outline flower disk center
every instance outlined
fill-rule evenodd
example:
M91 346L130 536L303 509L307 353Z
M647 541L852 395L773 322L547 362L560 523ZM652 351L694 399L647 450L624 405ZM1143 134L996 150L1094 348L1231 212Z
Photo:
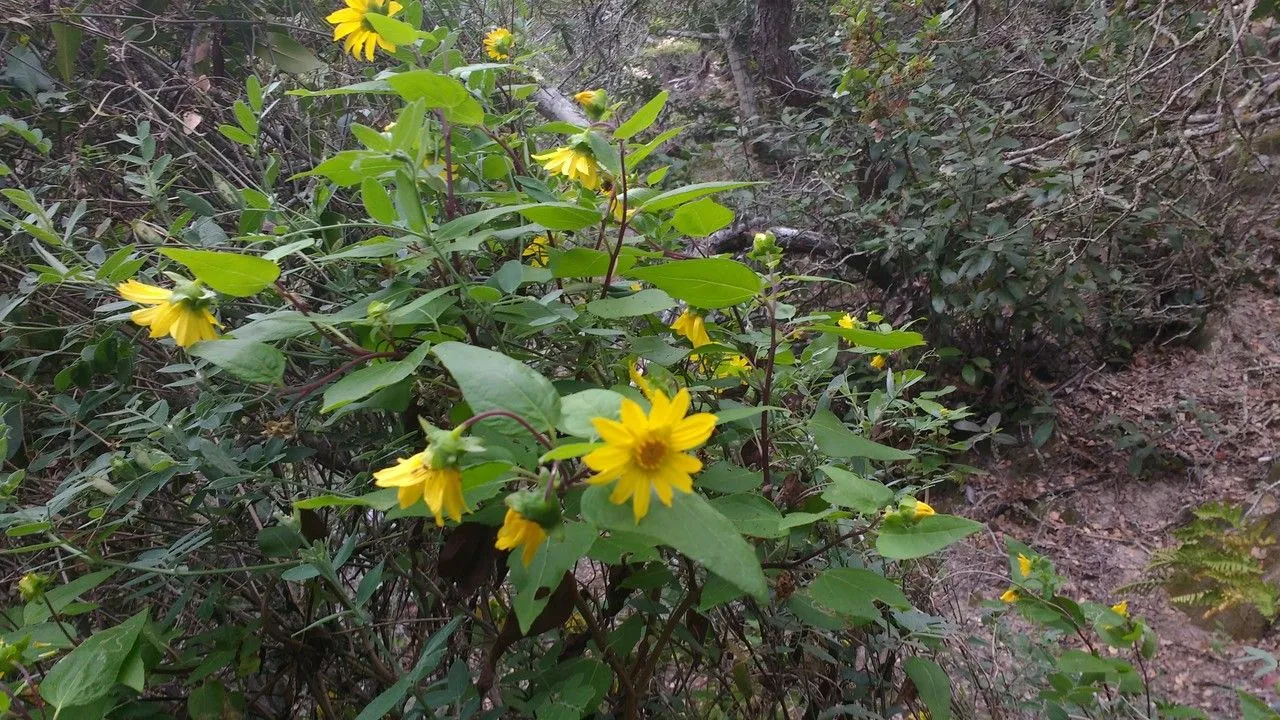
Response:
M668 444L660 438L649 437L636 444L633 453L634 463L641 468L648 471L654 470L661 466L668 452Z

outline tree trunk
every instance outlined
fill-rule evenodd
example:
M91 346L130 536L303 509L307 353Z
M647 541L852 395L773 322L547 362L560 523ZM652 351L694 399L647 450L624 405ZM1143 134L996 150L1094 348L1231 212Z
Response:
M794 81L797 75L791 48L793 41L794 0L757 0L752 35L753 55L758 73L778 97L785 99L797 89Z

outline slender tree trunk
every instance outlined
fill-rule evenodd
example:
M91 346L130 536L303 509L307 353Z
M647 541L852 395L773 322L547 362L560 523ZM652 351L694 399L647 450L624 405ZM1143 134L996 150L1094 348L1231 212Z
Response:
M746 64L742 55L737 48L733 34L727 25L721 25L718 29L720 38L739 104L740 121L743 126L750 125L759 114L753 82L747 71Z
M793 25L795 4L793 0L757 0L755 16L752 32L753 57L758 75L764 80L777 96L784 98L797 88L794 81L797 76L791 47L794 42Z

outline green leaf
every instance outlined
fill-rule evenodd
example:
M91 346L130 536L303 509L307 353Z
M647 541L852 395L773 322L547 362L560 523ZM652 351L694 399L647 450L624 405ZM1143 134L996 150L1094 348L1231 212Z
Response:
M420 33L412 25L386 15L370 12L365 15L366 20L380 36L393 45L410 45L418 39Z
M112 576L116 572L113 568L86 574L46 592L43 598L29 603L25 606L22 617L24 626L31 626L46 622L52 616L48 606L52 606L54 610L60 612L83 594L93 589Z
M675 307L676 301L664 291L653 288L646 288L628 296L603 298L589 302L586 306L586 310L597 317L604 319L613 319L648 315Z
M287 34L280 32L271 32L266 34L266 44L268 59L284 72L298 74L311 72L322 69L327 68L327 64L319 60L313 53Z
M422 343L402 360L377 363L356 371L344 377L325 390L322 412L330 412L350 403L366 397L386 387L396 384L412 375L425 358L431 346L427 343Z
M227 338L199 342L187 349L188 353L196 357L204 359L221 368L240 380L252 383L277 384L282 380L285 367L285 357L280 351L270 345L250 340Z
M591 388L561 398L561 418L557 426L563 433L581 438L594 439L598 437L592 422L593 418L601 417L615 420L619 419L621 403L623 396L616 392L600 388Z
M388 85L409 103L423 98L428 108L443 110L446 118L452 123L467 125L478 125L484 122L484 112L482 106L457 79L424 69L420 69L396 74L387 79Z
M640 209L651 212L678 206L705 196L721 192L762 184L757 182L732 182L720 181L694 184L658 194L640 205Z
M695 483L698 487L709 489L719 493L729 494L745 492L759 488L763 482L763 473L759 471L753 471L726 461L718 461L713 463L708 467L696 478Z
M705 583L701 589L698 608L702 612L706 612L716 607L739 597L743 594L741 589L713 573L709 573Z
M258 119L250 107L246 103L238 99L233 103L233 113L241 127L250 135L256 137L259 132L259 123Z
M380 223L387 225L394 225L398 217L393 201L382 184L373 178L365 178L361 183L361 195L363 204L370 217Z
M219 293L237 297L245 297L253 295L274 283L280 275L280 268L276 263L259 257L225 252L168 248L162 248L163 254L187 267L195 277Z
M502 409L521 415L536 428L545 432L553 431L561 416L560 398L549 380L524 364L501 353L457 342L447 342L436 346L433 351L455 379L472 411L478 414L490 410ZM527 433L516 427L514 421L504 419L502 426L506 432Z
M809 597L816 603L851 620L856 624L864 624L881 616L881 610L876 606L877 601L895 609L906 611L911 609L910 603L899 587L878 573L863 568L836 568L823 571L808 588Z
M926 344L922 334L913 331L897 330L883 332L861 328L843 328L833 325L815 325L810 329L820 332L837 335L858 347L877 350L894 351Z
M931 720L951 720L951 688L948 676L940 666L931 660L917 656L909 658L903 663L904 671L915 685L919 696L926 706Z
M672 225L683 234L693 237L706 237L732 223L735 216L732 210L708 198L702 199L682 206L673 214Z
M593 208L587 208L570 203L551 202L525 206L519 210L520 214L528 220L551 230L570 231L578 230L598 223L600 219L600 212Z
M205 199L195 194L185 190L180 189L176 193L183 204L200 216L209 217L213 217L216 213L215 208Z
M629 269L624 275L650 283L674 297L697 307L712 309L724 308L750 300L759 292L763 284L759 276L747 266L732 260L721 258L702 258L667 262L661 264Z
M1237 690L1237 696L1240 706L1242 720L1280 720L1280 713L1275 712L1266 702L1259 698L1242 690Z
M761 538L778 538L787 536L788 531L781 527L782 516L777 507L771 502L760 495L753 493L741 493L714 498L709 501L712 506L731 521L738 531L747 536Z
M870 460L890 462L914 459L911 454L867 439L850 431L834 414L827 410L819 410L810 421L808 428L821 451L832 457L841 458L865 458Z
M61 23L51 23L50 29L54 39L56 48L55 65L64 81L71 82L74 72L77 67L77 60L83 37L83 30L78 26Z
M851 508L864 515L874 515L892 502L894 495L892 490L877 481L867 479L841 468L829 465L818 468L833 481L821 494L824 500L835 506Z
M510 557L511 579L517 594L513 604L522 633L527 632L532 623L547 605L551 593L540 593L540 591L557 587L565 574L587 553L598 534L595 528L585 523L568 522L563 527L563 535L559 538L550 538L545 546L539 550L527 568L523 566L518 552L513 552Z
M602 277L607 273L611 257L608 253L588 248L573 248L563 251L552 251L549 264L553 278L592 277ZM620 272L632 266L636 261L633 256L619 256L616 272Z
M672 547L761 601L767 599L767 590L762 569L753 547L746 542L730 521L698 493L682 494L677 492L671 507L667 507L654 500L647 515L637 524L630 504L616 505L609 501L610 486L597 486L587 489L582 498L581 510L584 518L601 529L630 533L643 536Z
M117 683L147 618L148 611L144 610L118 626L97 632L82 643L49 670L39 688L41 696L58 711L66 707L91 703L107 695Z
M336 153L311 170L295 175L292 179L314 176L322 176L343 187L360 184L367 178L375 178L394 172L402 167L402 160L381 153L357 150L350 150Z
M1057 660L1057 670L1065 673L1098 674L1104 674L1117 670L1115 660L1100 657L1092 653L1081 650L1066 650Z
M982 524L969 519L950 515L939 514L925 517L916 522L885 522L882 526L876 541L876 549L885 558L897 560L912 559L927 556L982 529Z
M620 140L628 139L650 127L664 108L669 96L669 91L663 90L638 110L629 118L618 127L614 134L614 138Z
M247 146L252 146L255 142L255 138L239 127L224 123L219 125L217 128L220 133L229 139L237 143Z

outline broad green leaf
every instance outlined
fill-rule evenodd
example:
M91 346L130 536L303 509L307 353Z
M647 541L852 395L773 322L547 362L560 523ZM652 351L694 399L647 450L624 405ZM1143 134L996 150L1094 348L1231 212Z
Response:
M117 570L107 569L83 575L67 583L48 590L41 599L29 603L25 606L22 617L24 625L31 626L45 622L51 618L49 606L60 612L83 594L90 591L112 576Z
M778 538L787 536L788 531L781 528L782 515L774 504L759 494L751 493L741 493L710 499L710 504L728 519L743 534L750 537L765 538Z
M351 507L368 507L384 512L395 506L397 502L395 488L377 490L360 496L342 496L331 494L326 494L294 501L294 507L300 509L316 509L332 507L344 508Z
M542 203L525 206L518 210L520 214L531 222L536 223L550 230L575 231L598 223L600 219L600 212L593 208L587 208L570 203Z
M522 632L527 632L532 623L547 605L550 593L539 592L557 587L565 574L587 553L599 533L588 523L570 522L563 525L563 535L558 538L550 538L534 557L527 569L521 562L519 552L513 552L510 557L511 580L517 594L513 604Z
M286 362L284 356L278 349L263 343L244 339L227 338L199 342L187 349L188 353L196 357L204 359L226 371L233 376L243 381L253 383L276 384L282 380Z
M1113 659L1103 658L1090 652L1072 649L1064 651L1057 661L1057 670L1067 673L1096 674L1105 674L1117 670L1117 662L1123 662Z
M653 212L678 206L708 195L761 184L757 182L735 182L719 181L694 184L658 194L645 202L640 206L641 210Z
M586 307L587 311L599 318L610 319L648 315L675 307L676 301L664 291L653 288L646 288L628 296L603 298L589 302Z
M626 140L643 131L653 124L665 106L669 96L669 91L663 90L638 110L629 118L618 127L614 134L614 138L620 140Z
M552 251L549 264L553 278L594 277L602 277L607 273L611 258L608 253L588 248L573 248L563 251ZM637 260L632 256L620 256L617 260L616 274L629 269Z
M601 417L615 420L619 419L621 403L623 396L616 392L600 388L592 388L565 396L561 400L561 418L558 425L559 429L566 434L581 438L594 439L598 437L592 422L593 418Z
M119 625L97 632L56 663L44 677L39 689L41 696L57 710L67 707L88 704L106 696L117 683L147 618L145 610Z
M187 267L195 277L219 293L236 297L246 297L256 294L276 281L280 274L280 267L274 262L255 256L225 252L171 248L162 248L163 254Z
M904 671L914 684L919 695L929 712L929 717L933 720L948 720L952 717L951 706L951 688L948 676L940 666L931 660L917 656L909 658L903 664Z
M867 439L850 431L834 414L826 410L820 410L815 414L808 427L821 451L832 457L839 458L865 458L870 460L890 462L914 459L911 454Z
M732 223L735 216L732 210L708 198L703 199L683 205L675 211L671 222L674 227L685 235L693 237L706 237Z
M482 107L461 82L454 78L423 69L394 74L386 80L390 87L409 103L422 98L429 108L441 109L448 120L453 123L467 125L477 125L483 122L484 112Z
M290 180L313 176L322 176L343 187L358 185L368 178L376 178L393 173L404 165L401 160L382 153L358 150L349 150L336 153L311 170L295 175Z
M1275 711L1263 700L1243 690L1237 690L1237 697L1240 707L1242 720L1280 720L1280 714Z
M56 48L55 65L64 81L70 83L77 66L76 60L80 49L83 37L83 31L79 26L62 23L51 23L49 27L54 39Z
M695 479L695 486L712 490L719 493L729 494L746 492L760 487L763 482L763 474L759 471L753 471L726 461L716 461L706 468Z
M896 560L912 559L927 556L982 529L982 524L969 519L950 515L939 514L925 517L916 522L885 522L880 529L876 542L876 549L883 557Z
M828 503L840 507L851 508L864 515L874 515L893 501L894 492L881 483L865 478L841 468L827 465L818 468L833 481L823 492L822 496Z
M760 291L762 284L760 277L747 266L732 260L721 258L703 258L674 261L627 270L625 276L647 282L666 292L673 297L700 308L715 309L727 307L750 300Z
M271 32L266 35L266 45L269 60L284 72L298 74L307 73L326 68L328 64L321 61L309 50L287 34L280 32Z
M517 414L545 433L554 430L560 418L560 398L549 380L524 364L504 354L458 342L447 342L436 346L433 351L457 382L473 412L478 414L490 410L503 409ZM496 420L491 422L507 431L528 434L509 419L502 419L501 424Z
M393 45L410 45L418 39L419 33L413 26L395 18L374 12L370 12L365 15L366 20L380 36Z
M320 97L337 96L353 94L394 94L394 91L386 79L376 79L339 87L319 90L297 89L287 91L287 95L306 97Z
M815 325L810 328L815 331L837 335L856 346L864 348L889 351L894 351L926 344L922 334L913 331L897 330L882 332L860 328L843 328L833 325Z
M241 127L250 135L256 137L259 133L259 120L247 103L238 99L233 103L233 113Z
M347 404L364 398L386 387L396 384L412 375L425 358L431 346L427 343L422 343L402 360L376 363L347 375L325 390L322 412L331 412Z
M877 602L898 610L909 610L912 606L899 587L878 573L863 568L836 568L823 571L808 588L809 597L817 604L850 619L855 624L864 624L882 615Z
M740 597L743 593L741 589L713 573L709 573L701 591L698 608L702 612L706 612L720 605Z
M767 590L761 566L754 550L726 517L709 504L699 493L682 494L677 492L671 507L666 507L654 499L647 515L637 523L634 518L631 504L615 505L609 501L610 486L597 486L587 489L582 498L582 513L584 518L601 529L621 531L641 535L674 548L754 597L763 601L767 598Z

